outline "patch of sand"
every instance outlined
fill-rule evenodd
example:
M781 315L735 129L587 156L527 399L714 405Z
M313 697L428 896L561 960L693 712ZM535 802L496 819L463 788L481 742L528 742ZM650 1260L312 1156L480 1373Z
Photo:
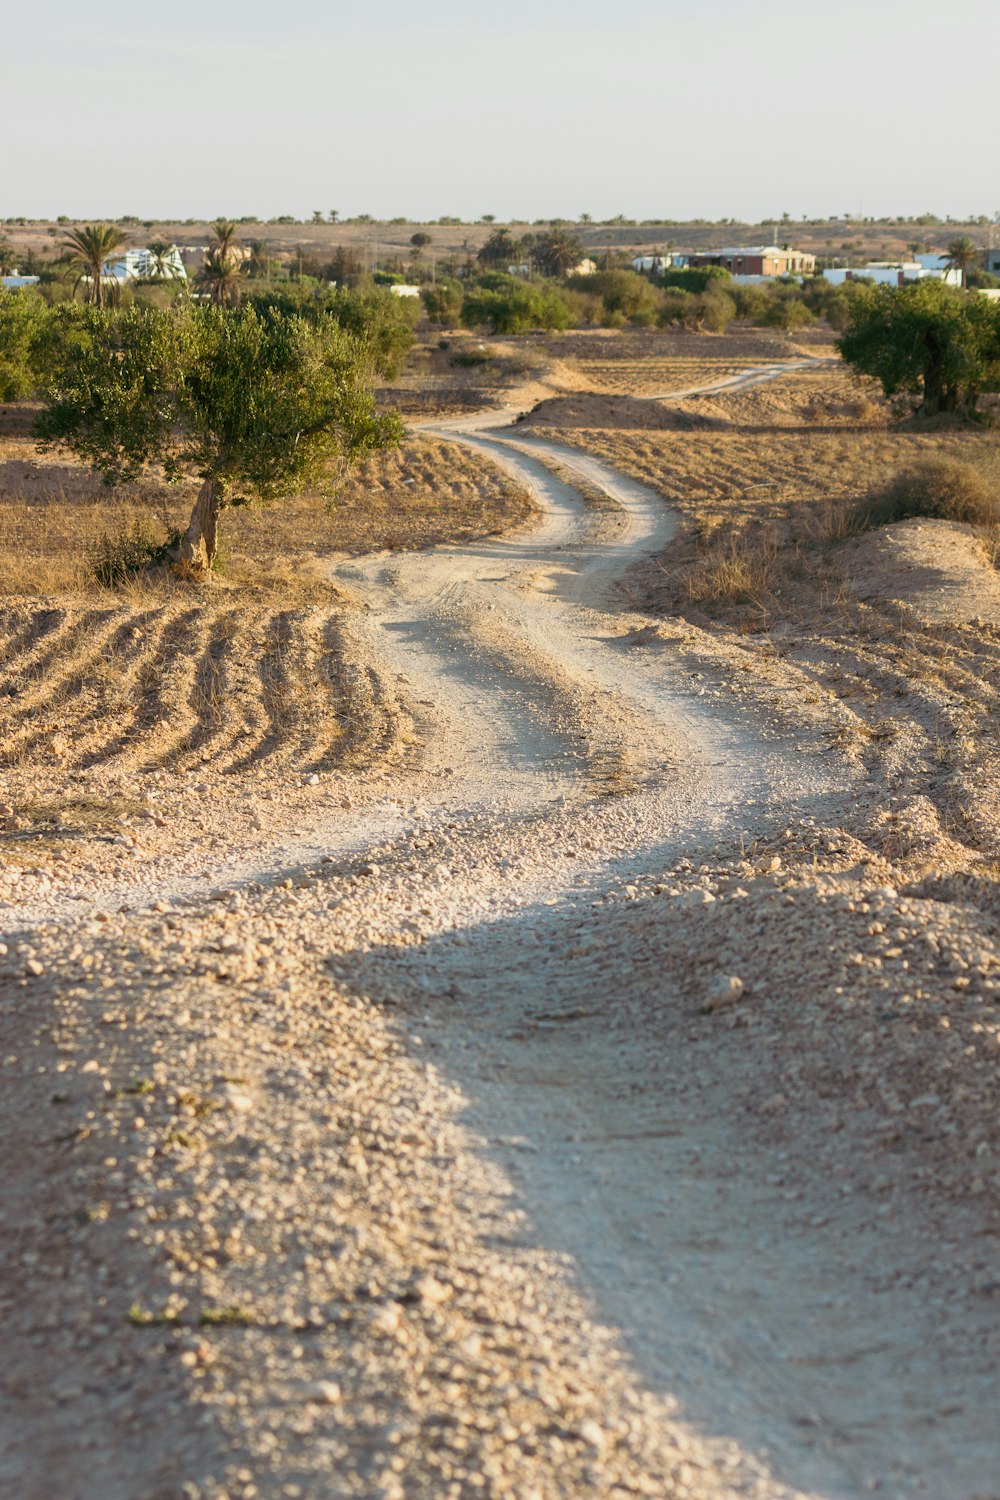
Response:
M940 623L1000 622L1000 578L985 554L983 543L964 525L936 519L915 519L898 523L845 543L841 553L848 589L860 600L882 599L907 604L929 621Z

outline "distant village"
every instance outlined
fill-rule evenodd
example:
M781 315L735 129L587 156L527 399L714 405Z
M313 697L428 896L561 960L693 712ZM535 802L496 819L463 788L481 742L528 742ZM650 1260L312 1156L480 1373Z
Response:
M668 249L635 255L630 263L634 272L654 276L673 270L719 267L738 284L767 283L789 278L803 279L820 274L829 284L838 285L854 281L900 286L926 279L935 279L958 288L965 284L965 272L943 253L916 254L911 260L873 261L851 266L827 266L817 273L816 256L792 247L773 245L729 246L716 250L687 252ZM108 281L122 285L132 281L176 279L185 281L202 267L209 248L207 244L171 246L164 252L145 247L132 248L116 254L105 263L102 274ZM12 272L0 277L0 286L10 290L39 283L39 276ZM981 251L981 269L991 276L1000 276L1000 248ZM571 276L595 275L600 268L595 260L586 257L568 271ZM530 263L523 262L507 266L510 275L526 277L532 273ZM391 286L396 295L419 295L417 286ZM470 274L471 267L457 269L458 276Z

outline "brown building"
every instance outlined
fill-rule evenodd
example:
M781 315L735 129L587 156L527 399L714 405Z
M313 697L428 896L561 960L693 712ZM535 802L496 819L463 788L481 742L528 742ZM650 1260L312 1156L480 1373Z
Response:
M785 249L774 246L728 247L712 252L692 253L689 258L689 265L693 267L720 266L735 276L776 277L791 275L812 274L815 270L815 259L813 255L791 249Z

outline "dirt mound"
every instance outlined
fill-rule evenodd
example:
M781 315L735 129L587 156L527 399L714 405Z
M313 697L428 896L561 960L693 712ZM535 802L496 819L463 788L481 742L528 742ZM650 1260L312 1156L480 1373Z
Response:
M244 599L131 606L89 607L77 603L21 601L0 609L0 632L5 668L0 695L0 765L74 770L108 764L131 768L163 767L180 770L203 766L226 772L248 771L264 760L280 763L293 757L298 770L320 770L351 759L352 751L370 753L391 731L391 716L371 675L344 665L341 613L325 608L254 607Z
M613 396L582 393L543 400L521 420L524 426L541 429L574 428L597 430L686 430L711 427L719 424L710 417L694 411L654 401L625 396Z
M976 536L968 527L943 520L927 519L904 521L845 543L839 552L850 591L861 600L880 599L907 604L928 620L944 624L977 621L1000 623L1000 579Z
M744 428L765 427L807 427L812 428L885 426L888 421L888 408L874 386L862 386L852 375L839 368L817 368L810 372L795 371L765 383L688 398L684 408L713 421L713 425L727 424Z

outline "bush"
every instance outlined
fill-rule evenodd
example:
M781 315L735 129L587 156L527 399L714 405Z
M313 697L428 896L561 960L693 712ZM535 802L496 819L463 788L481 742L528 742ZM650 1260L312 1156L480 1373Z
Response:
M94 544L90 560L91 570L98 583L107 588L115 588L146 568L165 562L172 546L177 546L180 536L166 536L145 515L134 515L129 519L123 520L116 531L103 533Z
M34 292L0 290L0 401L14 401L31 397L41 384L44 370L44 353L49 317L47 305Z
M420 315L420 299L395 297L385 288L372 285L370 290L335 287L307 281L296 281L245 295L244 301L262 313L272 310L288 316L301 316L316 324L328 317L355 337L369 351L379 375L390 380L398 374L413 343L413 325Z
M723 333L736 315L737 310L735 300L724 291L712 288L696 300L699 305L698 326L710 332Z
M477 347L462 349L450 358L450 365L461 368L472 368L490 365L494 359L493 353L481 346Z
M815 321L815 316L799 297L774 296L759 321L763 326L778 328L787 331L802 327Z
M1000 512L1000 494L997 486L972 464L947 458L924 460L901 471L886 483L870 493L851 513L849 530L861 532L917 517L936 518L973 524L988 524L996 521Z
M696 326L698 313L698 299L689 292L681 290L673 290L665 292L659 316L660 327L676 326L691 327Z
M730 283L732 279L729 272L725 268L717 266L669 269L661 273L658 283L665 288L671 288L696 293L702 293L714 282Z
M767 289L761 285L752 283L733 287L730 292L736 303L738 318L755 323L759 322L766 314L770 306L771 298Z
M630 270L609 270L588 276L571 278L568 284L575 292L602 299L604 326L622 326L626 321L638 326L653 326L656 322L662 301L662 296L648 279Z
M511 334L533 330L564 330L573 323L573 314L570 305L557 289L543 284L527 283L509 277L502 279L510 285L494 288L476 283L466 292L461 319L468 328L486 328L490 333ZM481 282L501 279L492 276L481 278Z
M457 325L461 317L463 302L463 289L460 282L453 278L443 278L430 286L423 288L421 294L426 314L430 321L452 328Z

